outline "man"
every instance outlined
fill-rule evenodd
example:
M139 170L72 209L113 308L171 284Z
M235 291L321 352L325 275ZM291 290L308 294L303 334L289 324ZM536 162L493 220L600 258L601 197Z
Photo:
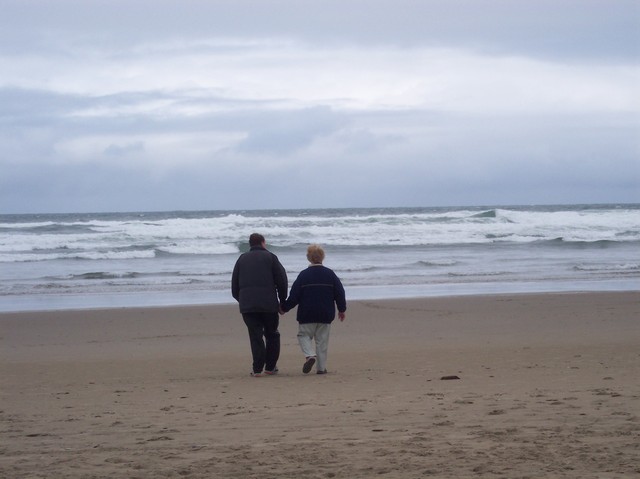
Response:
M232 276L232 295L239 303L239 308L248 329L253 360L252 376L259 377L263 374L272 375L277 373L276 365L280 355L279 313L281 304L285 301L287 293L288 283L286 272L276 256L267 250L265 238L261 234L253 233L249 239L250 250L239 257L235 265Z

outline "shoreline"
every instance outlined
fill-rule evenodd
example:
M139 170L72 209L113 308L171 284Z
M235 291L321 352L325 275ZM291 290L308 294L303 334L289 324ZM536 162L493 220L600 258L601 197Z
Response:
M532 294L620 292L631 292L640 291L635 281L627 280L605 280L587 281L520 282L512 283L457 283L405 285L351 286L347 288L347 301L403 299L414 299L446 297L522 294ZM0 313L74 310L152 307L162 307L236 304L228 290L214 291L141 292L93 294L44 294L38 295L0 296Z
M303 374L294 311L280 318L282 349L277 377L250 378L250 352L246 329L235 304L0 313L0 452L0 476L18 479L40 477L93 478L122 477L254 478L278 476L286 479L340 477L466 478L535 477L567 478L628 477L640 473L636 459L640 450L640 342L640 292L519 294L349 301L346 321L332 324L327 375Z

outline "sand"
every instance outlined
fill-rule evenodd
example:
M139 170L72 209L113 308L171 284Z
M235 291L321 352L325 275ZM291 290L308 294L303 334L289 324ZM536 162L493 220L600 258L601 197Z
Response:
M279 376L256 378L249 377L251 359L246 331L235 305L17 313L0 314L0 478L366 478L379 477L498 478L624 478L640 476L640 292L482 296L350 302L346 322L333 324L327 375L301 374L304 359L298 349L294 311L281 318L282 351Z

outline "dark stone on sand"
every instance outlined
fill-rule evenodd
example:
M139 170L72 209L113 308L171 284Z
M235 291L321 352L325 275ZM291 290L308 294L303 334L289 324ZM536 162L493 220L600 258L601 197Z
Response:
M458 380L461 378L456 375L448 375L440 378L442 380Z

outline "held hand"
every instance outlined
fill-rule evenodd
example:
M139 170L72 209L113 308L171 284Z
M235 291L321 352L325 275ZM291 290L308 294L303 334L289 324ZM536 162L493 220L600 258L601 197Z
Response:
M338 316L341 322L344 321L346 316L344 312L340 312L339 311Z
M280 315L284 315L285 313L285 312L281 306L279 309L279 313Z

